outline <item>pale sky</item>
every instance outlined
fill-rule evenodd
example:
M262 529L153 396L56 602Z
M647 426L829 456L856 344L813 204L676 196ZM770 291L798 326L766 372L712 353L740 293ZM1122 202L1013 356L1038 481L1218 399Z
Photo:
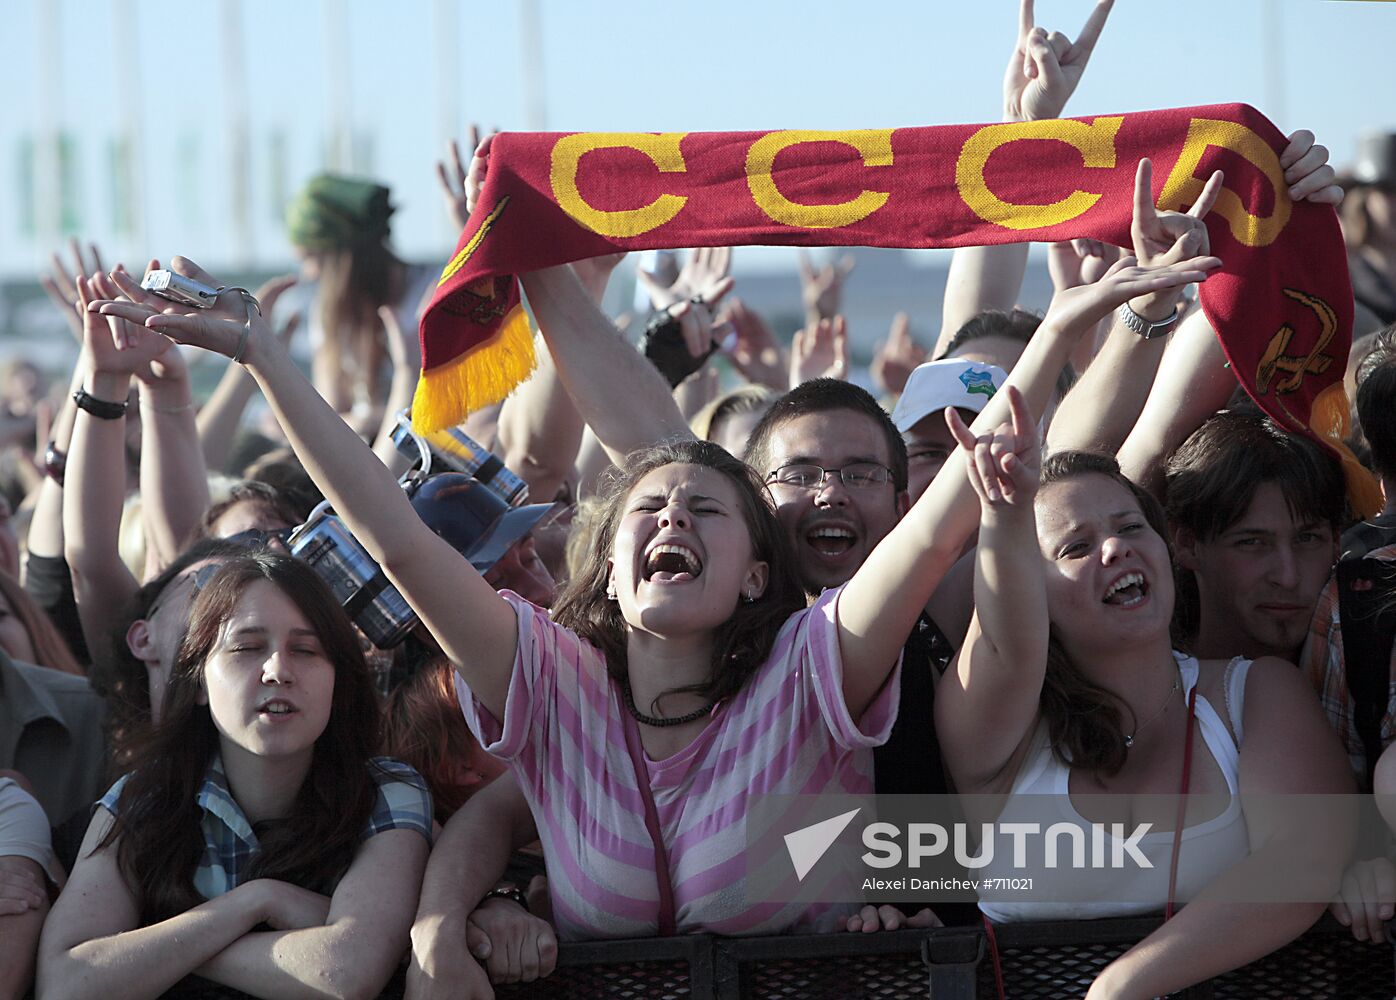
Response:
M54 190L54 176L68 177L67 223L129 261L182 252L216 268L243 263L275 268L291 260L277 217L282 198L329 161L337 121L350 122L359 170L392 185L396 199L395 244L410 259L445 260L455 239L441 213L432 167L447 137L471 119L508 129L692 131L779 128L869 128L997 120L1002 71L1016 31L1016 1L912 2L536 0L539 79L528 68L528 6L522 1L452 3L445 0L197 0L2 0L8 50L0 65L0 88L8 97L0 130L0 276L31 275L57 234L33 209L37 190ZM1085 115L1236 101L1251 102L1285 130L1310 127L1344 164L1360 129L1396 128L1389 50L1396 33L1396 3L1357 0L1118 0L1085 78L1065 113ZM1038 0L1038 23L1074 37L1092 6L1092 0ZM56 171L34 153L36 135L59 128L66 152ZM117 152L122 135L139 136L137 158ZM222 40L241 26L241 61ZM236 179L243 178L250 211L238 212ZM114 176L114 162L131 168L129 185Z

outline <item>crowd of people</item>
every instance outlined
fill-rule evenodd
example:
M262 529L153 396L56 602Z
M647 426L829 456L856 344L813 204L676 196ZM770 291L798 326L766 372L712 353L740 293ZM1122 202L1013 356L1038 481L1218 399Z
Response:
M1396 895L1389 845L1295 834L1293 819L1251 805L1272 794L1396 793L1396 647L1396 138L1373 137L1344 176L1304 130L1279 157L1290 199L1340 207L1359 307L1345 382L1353 402L1350 446L1383 485L1386 509L1359 520L1337 455L1270 418L1240 387L1192 290L1223 269L1204 224L1224 186L1215 174L1187 213L1155 209L1148 160L1137 169L1131 247L1076 241L1048 249L1055 295L1041 317L1016 307L1029 256L1026 244L955 250L935 347L918 345L901 316L870 365L878 396L852 383L841 297L851 266L801 264L803 327L788 344L735 295L729 248L695 250L674 272L640 273L656 314L638 351L600 306L621 254L519 275L537 331L538 369L514 394L448 433L413 435L405 419L421 363L416 320L435 270L405 263L390 250L392 199L381 184L327 174L308 182L287 211L301 274L237 290L183 257L144 266L221 290L209 309L171 301L77 243L43 283L75 335L78 358L64 389L23 357L6 362L0 420L10 458L0 512L0 998L156 998L193 976L257 997L374 996L402 969L409 998L492 996L491 985L550 974L559 942L690 933L822 933L1167 912L1167 921L1099 973L1089 997L1155 997L1244 965L1293 941L1329 909L1359 940L1385 944ZM1128 886L1103 878L1090 896L909 906L759 899L744 861L753 797L772 793L995 795L1005 819L1024 795L1053 796L1081 827L1118 820L1119 794L1184 793L1139 846L1155 863ZM1104 28L1111 0L1100 0L1076 41L1022 19L1004 82L1005 121L1059 118ZM490 165L490 137L437 166L448 213L464 229ZM1236 903L1234 885L1278 865L1303 866L1328 886L1328 899ZM292 357L297 322L275 307L295 281L315 282L309 374ZM229 359L214 392L196 400L185 351ZM247 419L258 396L270 419Z

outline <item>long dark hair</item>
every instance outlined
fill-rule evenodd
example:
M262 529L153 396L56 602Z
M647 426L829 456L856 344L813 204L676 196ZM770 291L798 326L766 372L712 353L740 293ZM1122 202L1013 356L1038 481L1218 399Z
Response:
M662 444L631 454L622 469L609 478L601 493L591 526L591 545L554 606L552 618L603 650L610 674L620 683L627 683L626 624L617 603L606 598L609 559L613 551L626 500L637 483L650 472L671 464L689 464L710 468L724 475L735 488L756 558L769 564L768 582L763 594L751 603L739 602L733 614L716 632L710 678L705 683L674 689L664 694L693 693L707 700L722 700L734 696L769 655L780 630L788 618L806 604L795 577L789 545L755 471L719 446L705 441L687 440Z
M116 843L119 868L139 895L142 924L154 923L186 910L202 901L193 882L204 848L196 796L220 743L208 706L199 704L204 665L245 590L256 581L269 581L296 604L315 631L336 675L328 724L315 743L310 770L287 818L258 826L259 847L246 878L273 878L327 893L350 864L376 799L375 783L366 766L378 748L381 722L378 703L365 659L350 622L328 588L308 566L288 556L267 551L250 553L226 563L193 603L188 629L171 673L162 720L138 746L132 772L119 797L116 821L99 847Z
M0 593L29 636L36 665L79 676L85 676L87 672L78 662L62 635L40 605L34 600L17 580L4 570L0 570Z
M1127 758L1122 716L1130 710L1118 696L1088 678L1066 651L1053 629L1050 634L1045 674L1039 708L1047 723L1053 753L1061 763L1107 775L1118 773ZM1168 545L1167 524L1161 507L1151 495L1125 477L1113 457L1089 452L1071 451L1055 453L1042 462L1041 485L1045 486L1091 474L1107 477L1134 496L1150 528Z

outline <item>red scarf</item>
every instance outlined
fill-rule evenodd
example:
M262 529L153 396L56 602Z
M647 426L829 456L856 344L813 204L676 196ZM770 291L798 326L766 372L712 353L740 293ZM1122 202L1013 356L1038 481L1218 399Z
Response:
M495 136L482 195L421 323L423 371L413 406L414 424L428 431L456 424L470 411L499 401L530 373L534 363L531 329L520 303L518 273L624 250L755 244L932 248L1091 237L1128 247L1135 165L1145 155L1154 161L1159 209L1186 211L1213 169L1224 169L1227 185L1207 219L1212 249L1225 266L1201 285L1200 300L1240 381L1263 409L1284 426L1337 448L1347 431L1348 407L1342 384L1351 337L1353 301L1343 240L1331 207L1290 201L1279 160L1286 138L1250 106L1234 104L1049 121L871 130L720 133L506 133ZM1355 459L1342 448L1356 505L1380 509L1371 477L1357 483Z

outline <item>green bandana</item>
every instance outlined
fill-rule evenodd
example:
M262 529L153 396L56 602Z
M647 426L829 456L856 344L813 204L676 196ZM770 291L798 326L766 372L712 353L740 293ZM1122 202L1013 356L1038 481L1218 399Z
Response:
M394 208L389 203L389 189L373 182L329 174L321 174L310 180L291 202L287 210L288 237L295 246L312 251L329 251L382 242L389 236L389 221Z

